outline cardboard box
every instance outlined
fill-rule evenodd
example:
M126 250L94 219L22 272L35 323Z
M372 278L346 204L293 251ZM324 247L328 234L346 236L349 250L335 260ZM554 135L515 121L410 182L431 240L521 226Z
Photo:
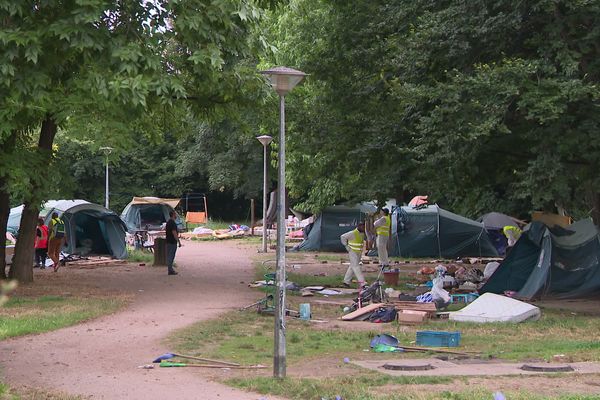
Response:
M417 324L425 322L428 317L428 312L424 311L405 310L401 310L397 315L398 321L401 324Z

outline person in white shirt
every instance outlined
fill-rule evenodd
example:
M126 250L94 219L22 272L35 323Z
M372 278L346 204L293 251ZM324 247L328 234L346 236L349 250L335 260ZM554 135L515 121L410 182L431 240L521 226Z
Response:
M379 261L381 268L387 267L391 264L389 263L388 250L388 243L390 234L391 222L391 218L389 214L389 209L383 208L381 211L381 217L374 222L374 226L376 229L377 236L376 239L376 243Z
M350 265L346 272L343 282L343 286L350 287L352 276L355 275L359 285L359 287L365 286L366 282L360 266L361 255L365 238L365 226L364 222L360 222L355 229L340 236L341 242L349 253Z

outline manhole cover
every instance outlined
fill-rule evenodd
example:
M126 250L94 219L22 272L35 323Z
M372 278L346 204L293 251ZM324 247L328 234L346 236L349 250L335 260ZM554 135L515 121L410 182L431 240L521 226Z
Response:
M539 365L525 364L520 368L525 371L538 372L571 372L575 370L569 365Z
M391 364L387 364L387 363L382 366L382 368L389 370L406 371L418 371L431 370L436 368L430 364L418 365L411 365Z

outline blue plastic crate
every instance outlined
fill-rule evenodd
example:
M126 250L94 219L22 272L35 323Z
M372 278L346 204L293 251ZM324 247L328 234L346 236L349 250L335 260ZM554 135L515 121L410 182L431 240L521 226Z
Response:
M455 332L433 331L417 331L416 336L416 343L418 346L433 347L458 347L460 344L460 339L461 333L457 331Z

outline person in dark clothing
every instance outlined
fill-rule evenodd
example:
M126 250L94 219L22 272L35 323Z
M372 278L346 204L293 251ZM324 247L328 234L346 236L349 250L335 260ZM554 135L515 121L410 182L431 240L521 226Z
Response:
M176 216L176 212L172 209L169 213L169 219L166 225L166 243L167 257L168 275L177 275L178 273L174 270L173 265L178 245L181 248L181 243L179 239L179 235L177 227L175 220Z

